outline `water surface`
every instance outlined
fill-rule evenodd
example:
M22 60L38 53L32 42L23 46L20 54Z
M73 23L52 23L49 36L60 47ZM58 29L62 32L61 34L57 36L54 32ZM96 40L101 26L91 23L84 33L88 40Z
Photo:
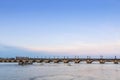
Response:
M60 63L62 64L44 63L36 63L32 65L22 66L20 66L16 63L0 63L0 80L120 80L120 75L119 77L120 71L120 64L114 64L110 63L106 64L97 64L99 63L91 64L84 64L86 63L79 64L69 63L71 64L66 64Z

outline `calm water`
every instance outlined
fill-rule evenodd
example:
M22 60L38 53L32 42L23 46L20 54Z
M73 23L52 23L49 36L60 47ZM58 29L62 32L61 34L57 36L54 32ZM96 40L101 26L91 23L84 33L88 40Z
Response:
M49 64L43 63L39 63L31 65L25 66L20 66L15 63L0 63L0 80L120 80L120 64L111 64L113 63L107 64L77 64L71 63L71 65L69 64L52 64L54 63Z

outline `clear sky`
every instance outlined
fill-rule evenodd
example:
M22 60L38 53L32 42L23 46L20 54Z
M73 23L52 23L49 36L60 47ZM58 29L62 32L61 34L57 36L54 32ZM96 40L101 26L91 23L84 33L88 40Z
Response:
M120 52L120 0L0 0L0 43L2 44L19 47L24 48L31 50L39 51L56 52L56 53L77 54L81 55L82 54L88 54L92 55L99 54L119 54Z

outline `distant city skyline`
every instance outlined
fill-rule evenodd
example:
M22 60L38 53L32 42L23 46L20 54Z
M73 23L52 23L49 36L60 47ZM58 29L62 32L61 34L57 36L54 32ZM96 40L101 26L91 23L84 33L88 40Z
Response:
M53 53L59 56L60 55L93 55L91 56L98 55L119 55L120 53L120 9L120 1L118 0L65 0L19 0L21 1L15 0L1 0L0 3L0 45L14 46L15 47L20 48L31 51L39 52L44 51L42 52L47 52L47 55L54 55L51 53ZM0 49L0 53L1 51L2 53L3 49L1 46ZM7 49L4 49L5 50L7 51Z

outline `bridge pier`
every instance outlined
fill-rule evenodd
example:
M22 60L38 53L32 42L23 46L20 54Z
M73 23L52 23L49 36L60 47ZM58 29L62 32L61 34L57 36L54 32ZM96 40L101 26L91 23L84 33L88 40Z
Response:
M92 60L86 60L87 65L88 64L91 64L92 62Z
M9 61L13 63L14 61L15 60L11 60Z
M1 60L0 60L1 63L3 61Z
M53 62L55 63L59 63L61 61L57 59L54 59Z
M47 59L43 61L46 63L50 63L52 61L48 59Z
M66 59L62 61L65 63L69 63L69 61L70 60Z
M114 60L114 64L118 64L118 60Z
M79 59L75 59L74 62L76 63L80 63L80 60Z
M99 60L100 65L101 64L105 64L105 60Z
M118 61L116 56L115 55L114 64L118 64Z

